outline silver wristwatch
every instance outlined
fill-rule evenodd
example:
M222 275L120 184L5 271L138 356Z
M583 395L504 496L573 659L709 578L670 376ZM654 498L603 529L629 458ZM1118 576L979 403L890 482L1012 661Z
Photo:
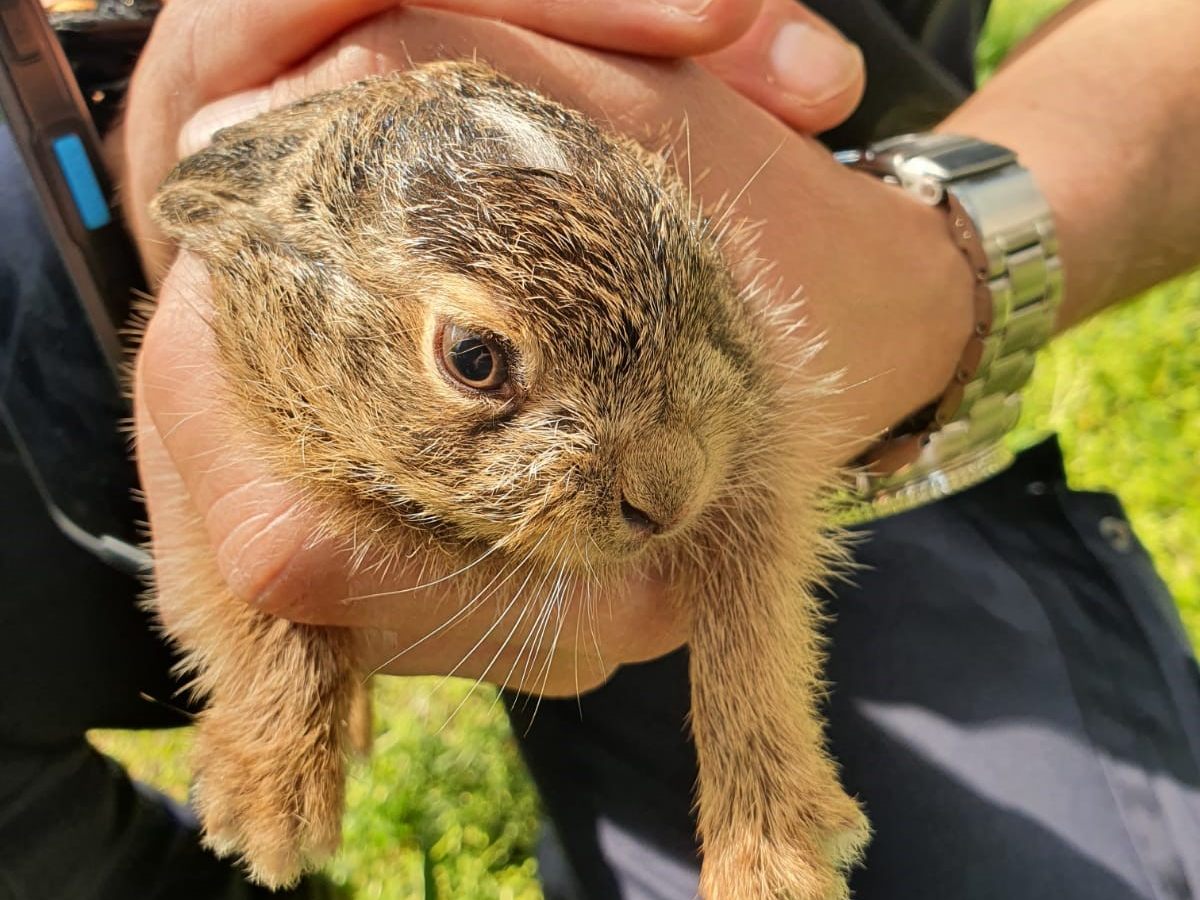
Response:
M1062 293L1062 276L1052 213L1030 174L1006 148L965 137L925 133L899 136L862 150L837 153L838 161L898 185L924 204L945 207L952 238L967 256L978 277L973 300L977 324L954 379L941 398L895 434L891 434L861 463L850 500L841 507L840 520L851 524L907 510L969 487L1007 467L1013 459L1003 440L1019 419L1020 393L1033 371L1035 355L1051 335ZM964 302L956 296L947 302Z

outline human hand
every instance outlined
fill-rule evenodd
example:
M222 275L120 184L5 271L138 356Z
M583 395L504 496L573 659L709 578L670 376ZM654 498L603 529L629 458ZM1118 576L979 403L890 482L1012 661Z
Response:
M312 0L266 5L254 0L176 0L163 10L133 79L128 116L117 139L124 138L124 152L113 155L116 169L132 161L137 167L123 177L126 219L139 243L151 281L158 282L173 256L146 215L150 197L180 156L196 149L216 127L253 116L270 98L257 90L377 13L403 6L403 0ZM861 98L864 76L861 54L822 19L794 0L622 0L615 2L527 3L522 0L420 0L419 5L493 17L576 44L639 55L683 58L695 55L723 80L800 131L813 134L835 126L851 114Z
M695 186L701 202L739 194L737 213L764 222L757 250L774 262L785 293L803 283L810 299L806 325L797 329L798 343L826 331L829 343L818 362L825 371L847 370L847 388L829 414L861 421L865 435L935 396L948 379L970 325L965 306L961 323L945 313L943 296L969 290L969 272L944 233L940 215L837 166L820 150L695 66L638 61L591 52L492 22L426 12L392 12L355 28L314 59L271 80L269 88L228 101L244 110L281 105L317 90L428 59L480 54L485 60L566 103L648 142L660 137L664 125L688 116L693 170L708 173ZM221 573L235 593L267 611L302 621L383 629L390 633L376 647L379 662L433 631L455 611L428 592L394 593L413 584L416 572L382 575L353 564L337 541L311 541L316 524L297 504L291 488L271 478L220 414L221 383L206 322L208 300L203 272L195 261L183 259L164 285L139 363L137 386L139 458L150 510L161 581L168 587L173 576L170 549L185 533L187 507L201 514ZM597 618L595 636L568 619L547 670L547 692L569 692L601 682L618 664L662 654L683 641L688 625L663 599L662 587L649 576L637 580ZM501 650L488 640L486 614L465 619L393 661L388 672L445 672L479 676L508 670ZM170 153L141 139L138 127L168 116L172 97L144 81L135 86L130 113L130 169L148 198ZM148 72L168 63L150 56Z

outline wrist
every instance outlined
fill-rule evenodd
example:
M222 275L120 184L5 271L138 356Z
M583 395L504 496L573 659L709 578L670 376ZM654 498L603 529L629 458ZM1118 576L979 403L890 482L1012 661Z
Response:
M807 287L813 323L826 340L822 366L829 372L842 372L843 389L835 400L835 417L852 423L853 442L840 448L843 463L855 458L890 428L939 398L951 381L974 328L974 290L977 283L969 262L950 237L945 211L922 204L899 189L864 173L838 170L855 213L862 257L852 271L833 272L838 283L828 287L810 278Z

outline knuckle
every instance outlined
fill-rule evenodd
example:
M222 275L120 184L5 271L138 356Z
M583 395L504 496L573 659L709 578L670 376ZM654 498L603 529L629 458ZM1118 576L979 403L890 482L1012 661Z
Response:
M701 21L707 25L706 36L712 40L715 46L725 46L732 43L746 33L758 18L762 4L757 0L711 0L701 15Z
M267 612L284 615L299 604L297 586L306 584L307 578L295 578L297 568L304 565L304 541L296 526L296 503L288 501L262 503L263 485L255 480L231 486L215 498L205 514L205 522L214 545L217 564L223 578L235 595Z

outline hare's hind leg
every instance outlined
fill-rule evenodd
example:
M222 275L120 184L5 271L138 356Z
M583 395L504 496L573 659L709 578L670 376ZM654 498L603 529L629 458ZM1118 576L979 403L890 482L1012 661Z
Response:
M694 615L691 642L692 726L699 757L698 810L704 857L700 893L707 900L842 900L848 896L847 869L858 860L869 837L869 827L857 803L842 790L835 765L826 751L820 711L822 650L819 629L821 614L810 587L820 568L820 533L805 535L799 527L788 527L778 509L735 515L719 531L742 536L737 559L709 573L693 598ZM719 544L712 557L720 559Z
M328 858L339 845L343 806L346 753L349 749L348 725L358 684L350 641L345 631L295 624L252 612L239 603L247 617L237 640L248 644L240 671L213 684L208 706L199 718L194 756L196 779L193 798L205 829L205 843L220 855L241 855L253 879L269 887L287 886Z
M344 791L345 761L356 706L366 702L356 664L355 639L348 630L297 624L264 614L232 596L224 586L207 551L191 549L171 554L170 589L182 591L182 599L172 598L168 632L184 652L184 666L207 705L198 718L193 761L195 780L192 796L203 826L205 843L220 855L240 855L253 879L272 888L291 884L334 852L339 844ZM193 546L205 546L202 532Z

